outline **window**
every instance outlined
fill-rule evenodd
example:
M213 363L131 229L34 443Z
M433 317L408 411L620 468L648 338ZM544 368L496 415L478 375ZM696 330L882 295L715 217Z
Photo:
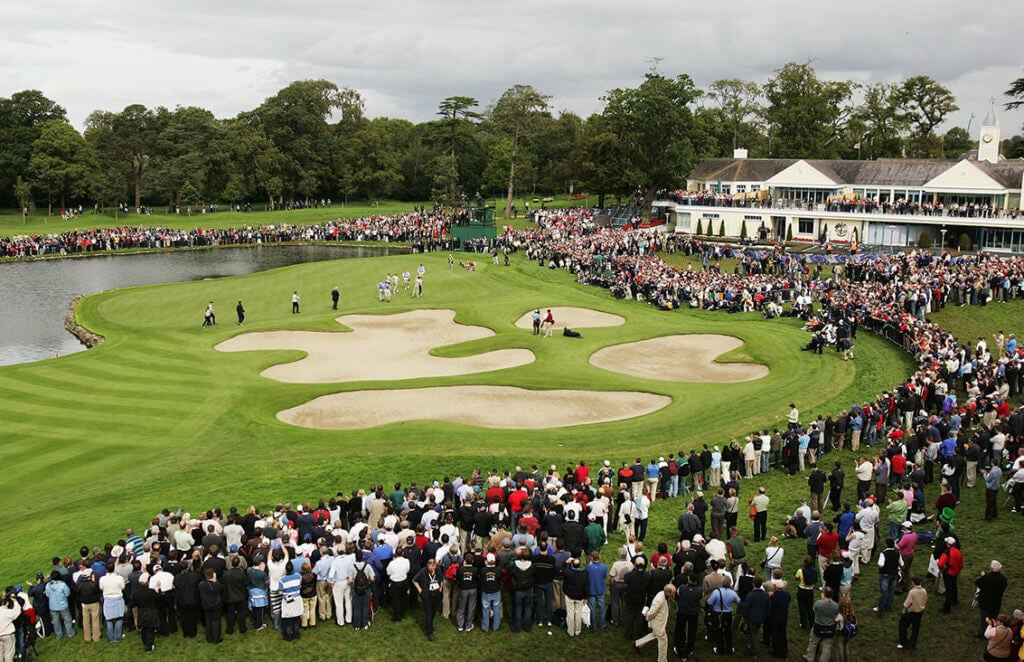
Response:
M739 193L744 193L746 190L746 185L742 184L737 184L736 187L736 192Z
M814 219L806 218L798 218L798 226L797 233L803 235L808 235L813 234L814 230Z
M744 218L745 221L753 221L760 222L762 219L762 217L758 215L745 215Z

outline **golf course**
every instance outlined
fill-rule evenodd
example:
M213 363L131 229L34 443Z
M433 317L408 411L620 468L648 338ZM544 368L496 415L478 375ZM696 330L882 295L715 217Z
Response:
M83 297L75 320L106 340L90 351L1 369L0 460L7 474L0 500L0 568L6 584L22 583L50 567L50 558L124 537L126 527L141 529L162 509L192 511L305 502L375 485L429 481L519 465L593 465L654 458L783 425L790 401L808 418L842 410L891 388L915 369L910 356L866 331L858 335L855 362L831 350L819 356L800 351L808 337L795 319L762 320L762 314L658 310L642 302L615 299L607 290L576 283L572 275L513 254L509 267L492 263L488 256L456 253L452 270L445 252L300 264L246 276L123 289ZM365 633L322 623L288 645L272 630L229 636L217 647L175 635L157 642L158 656L169 659L229 659L286 652L301 659L479 659L486 655L618 659L633 655L619 627L569 640L561 629L537 627L528 635L463 633L439 621L437 643L424 640L419 609L400 624L383 617ZM995 522L981 522L984 484L967 492L957 512L957 530L966 542L960 608L951 616L940 616L934 595L925 616L921 637L945 659L978 659L984 645L972 638L977 613L968 608L974 577L995 557L1003 561L1010 583L1003 609L1024 606L1021 574L1005 542L1019 539L1019 522L1005 509ZM871 614L879 589L871 566L852 590L861 624L854 654L872 660L904 659L895 648L897 614ZM389 420L312 425L282 414L328 397L375 408L373 397L387 398ZM768 534L781 533L781 521L807 493L805 477L774 470L742 485L742 504L763 483L772 499ZM942 327L983 336L1021 320L1020 300L976 314L972 308L942 311L934 318ZM591 423L557 419L558 408L541 412L546 391L610 409L632 397L653 404L641 415L622 412ZM85 660L125 659L143 655L135 634L122 646L47 639L38 644L40 653ZM646 545L675 541L682 498L654 504ZM378 280L423 265L423 297L399 288L388 303L378 300ZM678 367L687 364L761 367L748 376L696 381ZM568 311L551 338L537 335L517 322L537 308ZM726 351L685 352L687 334L731 339ZM784 542L791 590L805 540ZM807 634L797 628L794 603L790 620L791 659L806 647ZM628 371L608 366L610 348L619 353L640 367ZM829 455L845 463L849 500L853 502L852 452ZM428 318L404 337L387 324ZM609 565L624 539L616 533L603 550ZM591 311L597 321L573 325L570 311ZM201 326L208 301L216 306L217 325ZM383 341L349 344L369 328ZM245 304L245 325L235 323L236 302ZM750 545L750 558L761 561L764 542ZM331 309L333 287L342 291L339 310ZM563 324L580 331L580 339L562 336ZM696 658L710 659L710 647L699 643ZM739 530L749 536L752 524L742 515ZM529 424L533 416L551 416L542 427ZM292 311L293 292L301 296L301 312ZM473 272L458 264L475 258ZM622 322L602 323L599 312ZM489 396L469 398L472 387ZM413 359L429 367L413 371Z

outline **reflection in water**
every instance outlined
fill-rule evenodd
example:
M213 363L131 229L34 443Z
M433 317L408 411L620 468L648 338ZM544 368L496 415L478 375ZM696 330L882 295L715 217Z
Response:
M0 264L0 282L3 288L0 305L0 365L23 363L84 350L78 340L64 329L64 319L69 303L75 296L124 287L243 275L294 264L343 258L386 255L395 249L355 246L258 246L249 248L185 251L140 255L116 255L71 259L56 259Z

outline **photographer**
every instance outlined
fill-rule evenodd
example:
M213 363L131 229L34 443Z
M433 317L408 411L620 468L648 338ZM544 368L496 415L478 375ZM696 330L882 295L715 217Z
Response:
M13 586L8 586L5 590L0 609L0 661L7 662L13 661L15 657L16 645L16 622L22 613L22 605Z

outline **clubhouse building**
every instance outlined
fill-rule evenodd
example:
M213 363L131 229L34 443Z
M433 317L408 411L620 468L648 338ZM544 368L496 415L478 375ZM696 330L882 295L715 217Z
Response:
M787 240L840 244L859 244L880 247L944 246L956 248L962 245L993 252L1024 252L1024 217L1020 213L1024 175L1024 160L1007 161L999 155L1000 131L993 109L981 125L978 147L959 160L897 159L860 160L752 159L740 148L733 157L704 160L688 176L685 190L659 191L652 208L652 219L664 221L670 231L764 241Z

